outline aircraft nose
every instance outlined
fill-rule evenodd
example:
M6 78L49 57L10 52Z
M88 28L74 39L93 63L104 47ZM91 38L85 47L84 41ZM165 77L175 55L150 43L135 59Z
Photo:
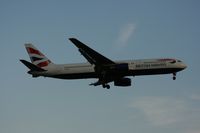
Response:
M181 68L186 69L187 67L187 65L183 63L181 64Z

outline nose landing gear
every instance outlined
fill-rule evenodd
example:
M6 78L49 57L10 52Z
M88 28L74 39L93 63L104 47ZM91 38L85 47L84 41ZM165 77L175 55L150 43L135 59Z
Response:
M173 80L176 80L176 73L173 73Z

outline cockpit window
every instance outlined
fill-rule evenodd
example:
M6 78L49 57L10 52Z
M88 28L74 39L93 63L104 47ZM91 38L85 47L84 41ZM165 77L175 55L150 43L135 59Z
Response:
M177 62L181 62L183 61L177 60Z
M172 64L176 63L176 61L174 60L169 62Z

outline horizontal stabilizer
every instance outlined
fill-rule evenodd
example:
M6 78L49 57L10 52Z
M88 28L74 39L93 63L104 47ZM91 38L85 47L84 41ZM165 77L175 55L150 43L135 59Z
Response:
M47 71L43 69L25 60L20 60L22 63L32 71Z

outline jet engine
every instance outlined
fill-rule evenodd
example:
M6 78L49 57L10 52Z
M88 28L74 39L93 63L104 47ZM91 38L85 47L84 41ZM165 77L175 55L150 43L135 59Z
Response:
M114 81L114 85L117 86L125 86L123 87L127 86L131 86L131 79L129 78L122 78L118 80L116 80Z

